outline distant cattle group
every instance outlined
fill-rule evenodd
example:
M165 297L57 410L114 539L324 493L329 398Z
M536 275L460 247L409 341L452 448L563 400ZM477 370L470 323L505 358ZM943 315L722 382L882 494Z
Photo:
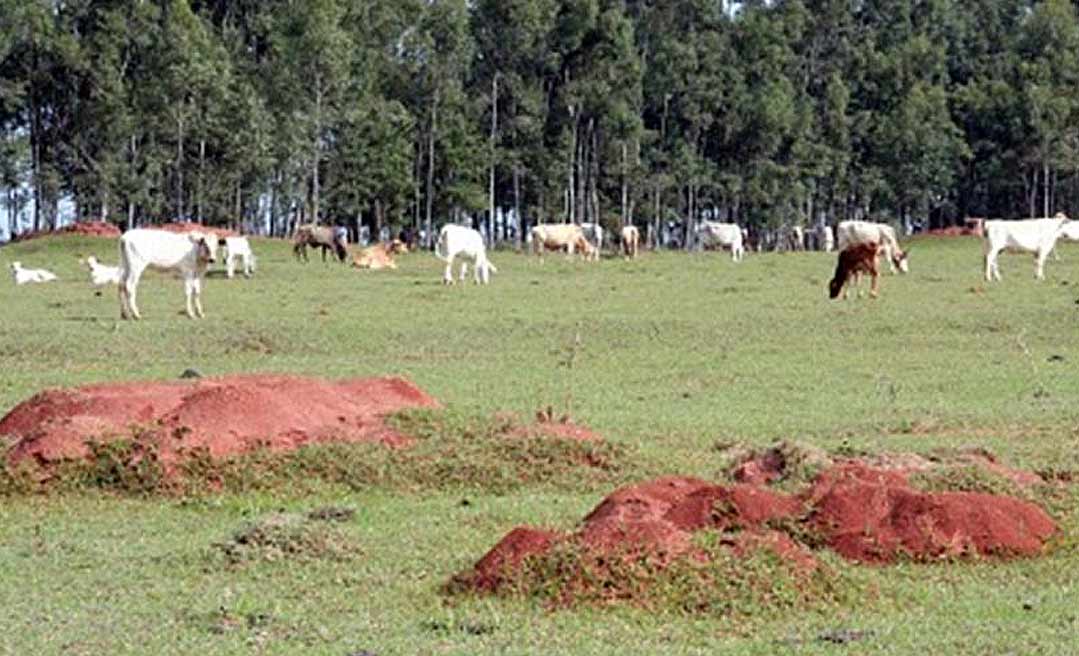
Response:
M91 254L82 259L93 287L118 286L122 319L139 319L138 286L145 269L155 269L173 273L184 280L187 316L202 318L201 292L203 279L221 251L226 275L231 280L238 269L248 279L255 273L256 259L247 237L236 235L218 237L211 229L179 232L157 229L131 229L120 236L118 266L104 264ZM881 260L894 272L909 273L909 248L903 249L891 224L852 220L839 222L834 228L824 224L804 230L795 225L779 232L779 250L798 251L810 246L828 253L838 247L837 265L829 284L829 298L848 297L863 276L871 277L870 297L878 297ZM1079 241L1079 223L1058 212L1054 217L1022 220L978 220L978 234L984 238L984 278L988 282L1001 280L998 260L1001 252L1024 252L1034 255L1035 279L1043 279L1045 263L1059 240ZM476 284L487 284L498 270L489 259L484 235L475 229L450 223L442 227L434 244L434 255L444 263L443 284L467 280L469 264ZM541 257L550 250L596 262L605 246L605 230L597 223L565 223L535 224L527 234L531 250ZM323 263L329 251L343 263L349 256L348 232L342 227L301 224L294 231L292 242L294 257L306 263L308 247L321 249ZM742 262L750 242L759 246L754 235L738 224L701 220L692 235L701 249L728 249L734 262ZM394 239L359 249L352 257L352 267L367 270L397 270L396 258L419 244L420 232L408 229ZM625 259L637 259L641 244L641 231L630 222L614 233ZM58 276L45 269L23 267L21 262L11 262L10 267L16 285L56 281ZM457 276L452 275L454 264L461 265Z

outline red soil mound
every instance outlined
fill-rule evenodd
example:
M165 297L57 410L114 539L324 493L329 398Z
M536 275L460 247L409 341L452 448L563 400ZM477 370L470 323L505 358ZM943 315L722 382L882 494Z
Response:
M694 478L668 477L618 490L606 498L586 517L578 531L569 535L526 527L515 528L476 563L473 570L458 577L458 581L473 589L493 592L509 581L525 559L545 554L560 545L580 549L594 557L595 562L609 564L617 560L649 563L654 567L663 567L680 557L707 558L705 554L693 545L693 532L704 529L740 529L725 543L735 555L746 556L761 550L771 551L802 571L811 571L818 565L811 553L785 535L766 528L767 521L793 517L801 511L801 504L796 498L748 486L722 487Z
M739 484L721 487L696 478L669 477L619 489L607 497L585 518L576 533L564 534L524 527L515 528L470 570L455 577L455 582L475 590L494 591L511 582L527 557L541 557L562 546L588 554L592 563L645 562L652 569L666 567L678 558L708 558L708 553L694 545L693 533L704 530L714 531L735 556L747 556L766 550L776 555L795 572L812 572L819 567L809 546L827 546L848 559L868 563L887 563L905 557L918 561L975 556L1004 558L1037 555L1057 528L1048 515L1036 505L1011 497L962 492L926 493L911 488L906 470L872 467L854 460L845 460L822 471L808 488L798 495L784 495L761 485Z
M121 233L120 229L113 224L102 221L84 221L74 223L53 231L41 231L26 233L16 236L12 241L24 241L42 237L66 234L74 234L88 236L111 237L118 237Z
M918 561L969 556L1036 556L1056 528L1050 517L1036 504L1005 496L960 492L925 493L910 488L903 473L870 469L851 462L821 475L805 496L814 509L809 525L832 549L847 558L863 562L884 563L905 557Z
M408 381L396 377L336 381L288 376L232 376L187 382L112 384L42 392L16 407L0 421L0 435L11 435L18 440L7 455L11 465L27 459L47 467L65 458L82 458L89 454L86 440L107 441L137 436L139 443L154 446L166 467L175 463L188 451L205 449L212 457L222 457L260 447L287 451L309 443L330 441L381 442L395 447L408 441L384 423L384 416L402 408L438 406L437 402Z

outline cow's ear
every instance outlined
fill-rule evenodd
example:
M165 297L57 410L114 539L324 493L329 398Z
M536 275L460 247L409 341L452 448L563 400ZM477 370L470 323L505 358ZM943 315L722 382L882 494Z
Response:
M198 243L204 240L205 238L203 234L199 232L189 232L188 235L189 240L193 243Z

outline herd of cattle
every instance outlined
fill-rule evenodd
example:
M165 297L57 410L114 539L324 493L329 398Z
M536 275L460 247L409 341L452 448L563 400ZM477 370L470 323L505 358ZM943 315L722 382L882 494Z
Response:
M238 263L245 278L255 273L255 258L246 236L219 237L210 232L177 233L155 229L134 229L124 232L119 239L119 266L103 265L92 256L84 259L94 286L117 285L123 319L140 319L136 295L140 278L147 268L177 273L184 281L187 315L193 318L202 318L201 283L210 265L222 249L228 278L234 277ZM824 250L830 251L835 243L840 251L835 272L829 286L830 298L846 295L863 274L872 277L870 295L876 297L882 257L893 271L909 272L909 254L900 247L894 228L887 224L862 221L842 221L833 232L826 226L820 237ZM1079 223L1058 212L1054 217L1011 221L997 220L983 222L985 281L1000 280L998 256L1004 250L1034 253L1036 279L1044 279L1044 264L1060 238L1079 242ZM454 284L453 264L460 261L459 280L464 281L471 263L476 284L487 284L497 269L488 258L484 239L477 230L451 223L441 227L433 254L445 263L443 283ZM538 224L529 231L533 251L541 256L549 250L579 255L587 260L597 260L603 247L604 231L598 224ZM292 240L295 257L307 262L307 247L320 248L323 262L330 251L343 263L348 257L347 233L341 228L305 224L298 227ZM735 263L743 260L748 233L737 224L703 221L696 232L702 246L729 250ZM409 246L400 239L364 248L353 256L352 266L363 269L396 269L395 255L408 252ZM58 278L48 270L24 268L20 262L11 262L11 269L16 285L51 282ZM620 231L621 249L626 258L638 257L641 233L630 224Z

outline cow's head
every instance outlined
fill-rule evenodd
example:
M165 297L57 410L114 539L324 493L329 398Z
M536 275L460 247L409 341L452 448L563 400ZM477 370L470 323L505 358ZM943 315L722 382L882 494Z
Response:
M403 254L408 253L409 249L408 245L400 239L395 239L390 242L389 248L387 249L390 254Z
M895 266L903 273L909 273L909 249L906 251L896 248L892 254L892 259Z
M845 276L840 275L837 271L837 275L829 282L829 298L834 299L839 296L845 283Z
M188 235L189 240L193 243L196 249L196 260L199 265L213 264L215 261L216 240L213 236L198 232L193 232Z

